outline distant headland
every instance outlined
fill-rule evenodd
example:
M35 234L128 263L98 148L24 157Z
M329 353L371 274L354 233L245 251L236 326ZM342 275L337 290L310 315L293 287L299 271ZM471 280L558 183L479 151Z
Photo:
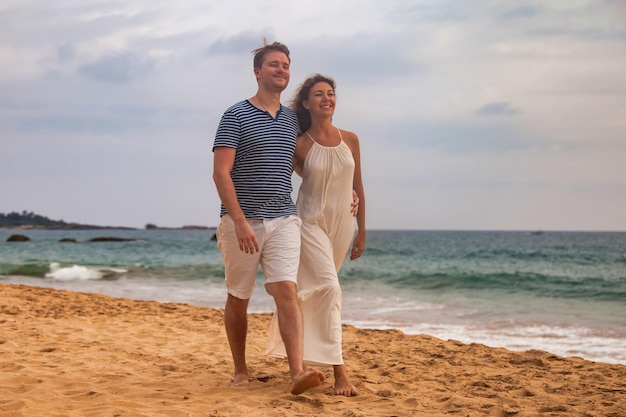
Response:
M5 214L0 212L0 228L11 229L40 229L63 230L108 230L112 229L131 230L138 230L138 228L117 226L103 226L99 225L83 224L72 222L66 222L63 220L53 220L47 217L31 212L23 211L22 213L12 212ZM189 230L196 229L202 230L215 228L199 225L186 225L178 228L168 227L160 227L151 223L147 223L144 229L159 229L157 230L170 229L174 230L183 229Z

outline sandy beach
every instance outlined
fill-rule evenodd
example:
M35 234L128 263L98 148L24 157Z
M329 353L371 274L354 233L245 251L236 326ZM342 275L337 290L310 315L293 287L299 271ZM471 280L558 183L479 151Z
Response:
M566 358L540 351L515 352L500 348L442 340L425 335L411 336L392 330L366 330L344 326L344 354L359 396L351 398L333 396L331 368L323 369L329 378L323 385L298 396L289 394L289 377L286 361L263 355L270 315L264 314L250 315L248 358L253 380L248 388L230 388L232 364L222 322L223 311L182 304L136 301L105 296L18 285L1 284L0 292L0 415L4 417L42 416L283 416L287 415L378 416L596 416L611 417L626 416L626 366L592 362L578 358Z

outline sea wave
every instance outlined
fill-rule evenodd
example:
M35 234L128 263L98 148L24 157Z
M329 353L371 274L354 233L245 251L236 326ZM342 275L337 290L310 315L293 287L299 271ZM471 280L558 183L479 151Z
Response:
M350 268L340 273L342 280L347 283L364 280L380 282L399 289L404 289L439 292L444 291L499 291L531 294L540 297L593 299L603 301L626 301L626 279L619 279L594 276L580 277L575 278L562 275L556 275L527 272L509 273L505 272L487 273L480 273L473 271L463 271L452 269L446 272L428 272L409 270L391 269L387 272L366 270L362 268Z
M45 277L60 281L83 280L97 280L112 277L118 274L122 274L127 272L127 270L118 268L111 268L93 267L78 265L66 266L62 266L58 263L54 262L50 264L50 272L46 273Z
M96 280L100 279L111 280L116 280L122 277L129 279L142 279L146 278L159 280L200 281L209 281L222 282L224 278L224 270L223 265L213 265L209 264L201 265L184 265L168 266L150 265L142 263L135 263L131 265L100 265L62 262L62 261L36 261L19 264L0 263L0 276L17 276L64 281L79 280Z
M43 278L46 273L50 272L50 262L27 262L19 265L4 263L0 264L0 275L8 275L19 276L36 277Z

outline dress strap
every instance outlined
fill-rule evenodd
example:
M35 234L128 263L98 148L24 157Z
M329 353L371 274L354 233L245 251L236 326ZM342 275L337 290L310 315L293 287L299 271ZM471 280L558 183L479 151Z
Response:
M305 132L308 137L315 143L321 146L323 146L324 145L320 145L309 133L308 130ZM336 127L336 129L339 135L340 139L340 143L343 142L343 138L340 130Z

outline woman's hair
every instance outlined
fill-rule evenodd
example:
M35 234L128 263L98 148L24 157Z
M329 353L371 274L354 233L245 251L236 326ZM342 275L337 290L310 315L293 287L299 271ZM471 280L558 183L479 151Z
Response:
M254 54L253 65L254 68L259 69L261 68L265 58L265 55L270 52L281 52L285 54L290 62L290 52L286 45L279 42L273 42L270 45L264 37L263 42L263 46L255 49L251 52Z
M307 131L311 125L311 119L310 112L303 106L302 102L309 99L309 95L312 87L319 82L325 82L329 84L334 91L336 88L336 83L332 78L319 74L315 74L306 79L300 86L289 106L297 113L299 123L300 133Z

